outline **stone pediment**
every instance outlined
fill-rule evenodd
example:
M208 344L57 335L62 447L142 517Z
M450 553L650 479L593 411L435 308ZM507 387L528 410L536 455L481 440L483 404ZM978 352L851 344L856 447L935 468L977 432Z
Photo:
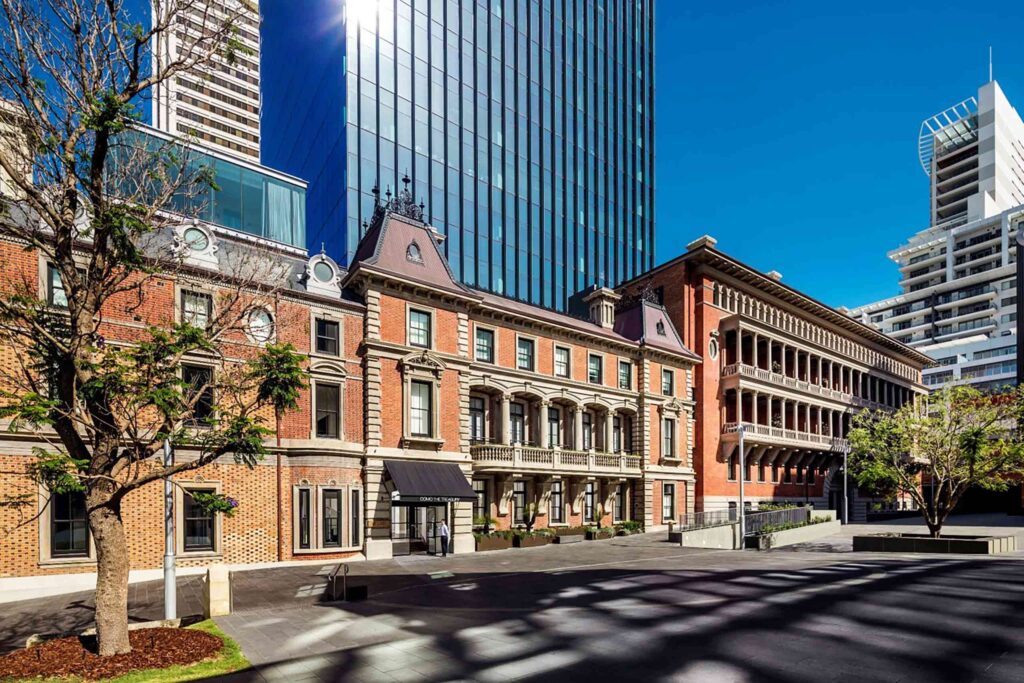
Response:
M400 365L403 370L417 370L423 372L429 372L438 375L446 369L446 364L437 356L428 350L424 350L407 355L401 359Z

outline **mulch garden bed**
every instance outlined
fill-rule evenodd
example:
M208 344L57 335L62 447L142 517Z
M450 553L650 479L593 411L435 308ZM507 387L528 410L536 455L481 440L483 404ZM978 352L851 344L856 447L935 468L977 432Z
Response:
M97 655L95 637L67 637L53 640L0 657L0 680L8 678L55 677L76 676L89 680L98 680L122 675L133 671L193 664L217 655L223 647L223 641L214 635L195 629L154 628L129 631L129 638L132 648L131 653L103 658Z

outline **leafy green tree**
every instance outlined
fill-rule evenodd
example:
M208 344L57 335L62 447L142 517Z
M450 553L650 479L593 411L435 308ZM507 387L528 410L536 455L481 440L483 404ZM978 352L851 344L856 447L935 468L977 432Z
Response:
M892 498L901 493L911 497L917 505L932 536L938 537L949 514L954 511L965 492L974 487L1001 492L1024 475L1024 441L1017 427L1024 415L1024 388L1008 388L1001 393L987 394L966 386L957 386L944 389L894 412L865 411L855 416L850 434L851 450L848 462L851 476L858 486L876 495Z
M46 260L61 282L61 302L41 300L36 273L23 273L20 282L9 263L0 282L0 350L13 352L0 369L0 418L41 440L28 473L51 492L83 491L97 561L96 622L101 656L129 652L127 609L129 558L123 510L128 495L146 485L230 456L251 467L264 456L271 431L264 414L292 409L303 380L302 357L288 346L267 345L238 362L225 361L219 349L237 341L252 309L269 298L286 273L268 254L241 257L216 282L215 314L208 320L175 322L170 310L159 320L147 312L146 296L155 287L171 287L182 265L167 240L168 206L187 217L198 210L212 188L211 175L190 151L189 141L150 139L135 132L140 110L164 83L201 70L218 60L231 63L243 48L236 35L242 1L209 4L203 0L154 0L152 21L131 15L122 0L0 0L0 184L9 197L0 208L0 240L21 245L32 260ZM179 372L182 359L199 354L224 367L207 380L185 381ZM109 318L128 316L139 322L134 340L112 336ZM181 39L177 55L166 55L157 47L175 37L186 14L196 37ZM158 456L166 439L193 455L165 467ZM230 514L240 502L219 495L197 501L211 509ZM28 503L5 490L8 505Z

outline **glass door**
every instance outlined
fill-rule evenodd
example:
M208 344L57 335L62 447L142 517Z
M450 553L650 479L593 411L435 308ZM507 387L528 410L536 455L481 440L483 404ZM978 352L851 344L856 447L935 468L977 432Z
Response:
M447 521L447 506L433 506L425 508L426 516L426 527L428 531L427 540L427 552L431 554L438 555L442 553L442 548L440 531L441 521ZM449 539L450 537L450 528L449 530Z

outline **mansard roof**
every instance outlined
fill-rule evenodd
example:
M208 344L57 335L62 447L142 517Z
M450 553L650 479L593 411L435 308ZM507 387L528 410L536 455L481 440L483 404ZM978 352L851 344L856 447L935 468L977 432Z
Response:
M415 206L406 201L401 212L390 209L397 197L386 207L379 207L350 264L346 283L350 283L363 271L405 282L421 285L468 300L473 308L499 313L509 318L563 328L571 332L601 338L614 343L646 346L659 351L685 357L692 362L700 362L700 357L686 348L663 308L652 302L638 302L623 311L627 319L610 330L587 320L466 286L456 280L440 247L441 236L415 212Z

